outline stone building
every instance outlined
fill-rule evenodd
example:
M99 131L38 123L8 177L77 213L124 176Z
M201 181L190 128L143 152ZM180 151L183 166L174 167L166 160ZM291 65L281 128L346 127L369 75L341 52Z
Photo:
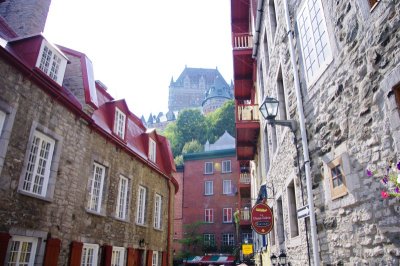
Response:
M381 184L389 161L396 162L400 159L399 131L400 127L399 105L400 85L400 1L348 1L318 0L286 1L262 0L231 0L235 95L237 114L246 114L244 118L237 117L237 159L250 162L252 177L252 199L256 196L262 184L267 188L267 202L274 212L274 226L263 246L260 235L255 236L256 265L271 265L272 257L285 254L290 265L400 265L400 206L399 197L388 196L381 191L396 188ZM279 101L278 116L274 119L254 114L273 97ZM367 175L366 169L375 170L375 176ZM297 212L305 205L309 211ZM285 126L281 126L280 120L286 120Z
M235 210L238 206L239 197L237 192L240 169L239 164L235 157L235 139L226 132L213 144L206 143L204 151L195 153L184 154L183 182L182 189L183 196L182 201L182 226L195 224L197 222L203 222L196 232L202 236L202 243L197 245L196 249L190 251L201 257L191 257L187 259L187 264L214 264L219 260L218 264L233 265L235 259L232 255L237 242L237 238L233 216ZM187 228L184 227L181 231L184 238ZM203 256L206 254L221 254L221 256Z
M147 130L138 117L131 113L124 100L114 100L101 82L93 80L92 64L85 54L60 46L54 45L41 34L50 1L46 0L24 1L0 1L0 95L0 265L172 265L172 244L174 196L179 186L173 176L175 168L168 140L153 130Z
M213 86L212 86L206 91L204 99L202 103L202 110L205 115L214 111L220 107L227 101L233 99L232 89L229 87L225 87L226 83L221 76L216 76Z

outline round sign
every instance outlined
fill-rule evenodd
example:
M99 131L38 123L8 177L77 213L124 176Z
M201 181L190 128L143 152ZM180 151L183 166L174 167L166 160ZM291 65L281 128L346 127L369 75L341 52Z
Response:
M255 205L252 209L251 214L251 223L253 230L260 234L264 235L269 233L272 230L273 226L273 216L272 211L268 205L263 203L260 203Z

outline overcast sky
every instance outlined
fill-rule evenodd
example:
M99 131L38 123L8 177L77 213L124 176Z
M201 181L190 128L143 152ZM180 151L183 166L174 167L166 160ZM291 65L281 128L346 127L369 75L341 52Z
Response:
M44 34L49 41L85 53L93 63L95 79L103 82L108 88L110 94L116 99L125 98L131 111L138 116L144 115L147 120L149 113L167 112L168 104L168 89L172 75L175 81L185 67L212 68L217 67L229 84L233 73L230 21L230 0L116 0L112 1L98 0L52 0Z

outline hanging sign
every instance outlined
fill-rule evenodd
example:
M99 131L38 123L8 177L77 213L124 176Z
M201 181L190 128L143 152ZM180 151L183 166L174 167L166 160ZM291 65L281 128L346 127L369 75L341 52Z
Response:
M272 211L268 205L264 203L260 203L255 205L252 209L251 214L251 223L253 230L262 235L268 234L272 229L273 227L273 216Z

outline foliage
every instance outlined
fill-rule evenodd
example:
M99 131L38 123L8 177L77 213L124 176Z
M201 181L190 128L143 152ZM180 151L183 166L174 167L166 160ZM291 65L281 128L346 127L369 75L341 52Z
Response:
M208 131L208 138L210 142L214 142L226 131L235 138L235 108L233 99L228 101L224 103L224 105L206 116L207 125L209 130Z
M400 198L400 160L397 164L390 162L388 163L384 172L383 177L381 176L377 178L379 178L381 183L384 187L384 188L381 192L381 197L383 198L396 197ZM378 173L378 171L372 171L368 169L367 170L366 172L368 177L376 176Z
M192 140L190 141L185 143L182 150L182 154L192 153L199 152L203 151L203 147L199 142L198 140Z
M178 128L177 130L176 122L170 122L166 127L161 133L163 135L169 140L171 147L173 155L176 156L180 154L181 152L182 151L178 149L178 141L177 134Z
M179 155L175 157L174 160L175 165L183 165L184 163L183 159L183 155Z
M198 229L205 223L201 221L199 221L189 224L184 224L183 226L184 230L184 236L185 237L178 241L183 245L182 253L180 255L181 258L187 258L192 255L194 255L198 252L200 252L203 245L203 238L202 234L197 233L201 230Z
M235 252L235 246L229 245L222 245L220 249L220 253L229 254L234 254Z
M204 143L206 140L207 128L205 118L202 114L198 109L188 109L184 110L180 113L176 122L177 130L178 150L182 151L184 144L194 139L198 140L200 143Z

